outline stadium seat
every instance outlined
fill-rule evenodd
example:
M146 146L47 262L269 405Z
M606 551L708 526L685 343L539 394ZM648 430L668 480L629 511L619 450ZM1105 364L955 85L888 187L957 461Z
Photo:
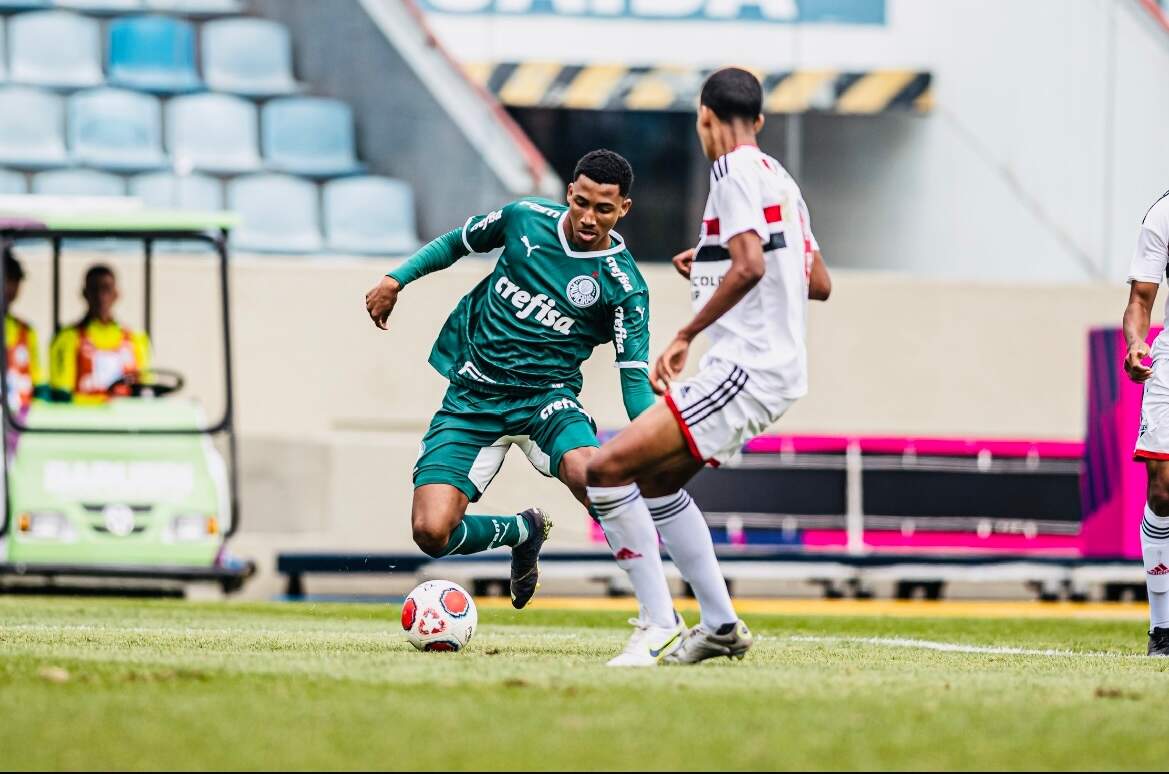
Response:
M84 169L64 169L38 173L33 176L31 193L35 194L61 196L125 196L125 180L119 176L104 172Z
M65 165L68 161L64 133L64 108L62 99L53 93L18 85L0 88L0 147L0 164L25 169L38 169Z
M130 180L130 194L141 199L147 207L158 209L184 209L204 211L218 211L223 209L224 201L223 187L218 179L198 174L178 176L168 172L158 172L136 176Z
M225 15L239 13L245 9L241 0L145 0L146 7L152 11L183 14L191 16L206 16Z
M142 10L144 0L54 0L53 4L59 7L73 9L87 13L106 14L124 13Z
M159 168L167 162L162 150L161 109L158 98L141 93L117 89L103 88L76 94L69 100L68 129L69 145L74 162L119 171L139 171Z
M101 64L101 47L99 23L94 19L67 11L51 10L20 14L12 17L9 23L9 41L10 79L14 82L57 88L82 88L98 85L104 81Z
M27 184L23 174L10 170L0 169L0 195L4 195L23 194L27 193Z
M234 179L228 183L228 208L239 214L243 223L232 232L232 245L238 249L262 252L305 253L321 250L322 242L319 226L319 198L317 188L313 183L286 175L259 174Z
M291 97L271 100L262 107L262 145L266 165L272 169L310 176L328 177L355 173L363 169L355 158L353 117L350 107L341 101L321 98Z
M7 62L5 25L0 22L0 82L7 81Z
M327 245L330 250L346 253L393 255L413 252L419 245L415 224L413 191L405 181L379 177L357 177L331 181L324 186L323 207Z
M254 171L260 168L260 159L257 146L257 116L254 104L234 96L212 93L180 97L170 100L165 109L167 148L180 170L187 167L223 174L234 174Z
M165 16L149 15L115 19L109 26L109 78L112 84L136 89L161 93L180 93L198 89L202 86L195 67L194 27L187 22Z
M291 42L287 27L261 18L220 19L205 23L201 29L203 77L211 89L255 97L289 94L297 91L297 85L292 74L292 55Z
M0 0L0 12L5 12L36 9L48 7L51 4L50 0Z

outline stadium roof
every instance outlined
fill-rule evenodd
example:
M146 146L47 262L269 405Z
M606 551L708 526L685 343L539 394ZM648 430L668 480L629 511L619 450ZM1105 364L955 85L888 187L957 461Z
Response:
M694 111L699 90L710 69L667 65L638 67L615 64L569 65L555 62L530 61L469 63L464 66L469 76L495 95L503 104L513 107L549 107L604 110ZM803 70L776 72L756 71L764 87L764 112L777 114L815 111L840 114L874 114L892 110L930 111L932 104L932 74L910 69L880 69L862 72L823 70Z

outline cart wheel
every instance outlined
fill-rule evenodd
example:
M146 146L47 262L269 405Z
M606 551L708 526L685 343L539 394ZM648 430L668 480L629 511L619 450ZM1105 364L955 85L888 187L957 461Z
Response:
M223 578L220 583L223 592L228 595L236 593L242 589L244 582L244 578L240 577Z

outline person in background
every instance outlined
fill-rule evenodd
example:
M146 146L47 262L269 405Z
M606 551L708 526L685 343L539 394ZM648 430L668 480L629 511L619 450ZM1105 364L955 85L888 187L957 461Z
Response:
M10 247L6 245L3 250L6 307L8 311L5 320L5 339L7 346L7 385L10 411L20 414L27 411L34 397L41 398L48 397L40 356L38 338L35 328L12 314L12 307L18 296L21 284L24 278L24 270Z
M140 379L149 367L150 343L146 334L119 324L114 318L113 310L119 296L115 274L109 266L97 263L86 272L82 293L87 310L79 322L60 331L53 339L50 350L50 386L55 395L69 395L74 402L88 403L101 402L109 397L131 395L131 383Z

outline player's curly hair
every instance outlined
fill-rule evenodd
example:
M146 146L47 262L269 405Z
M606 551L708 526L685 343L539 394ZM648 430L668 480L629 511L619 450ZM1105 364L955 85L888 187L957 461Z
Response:
M734 119L741 119L752 122L762 113L762 86L757 77L748 71L739 68L729 67L715 72L708 77L701 90L700 103L714 112L721 121L728 122Z
M598 149L588 153L577 162L573 174L573 182L582 175L599 184L616 184L622 197L627 196L631 190L634 178L633 170L630 164L624 157L617 153L606 149Z

